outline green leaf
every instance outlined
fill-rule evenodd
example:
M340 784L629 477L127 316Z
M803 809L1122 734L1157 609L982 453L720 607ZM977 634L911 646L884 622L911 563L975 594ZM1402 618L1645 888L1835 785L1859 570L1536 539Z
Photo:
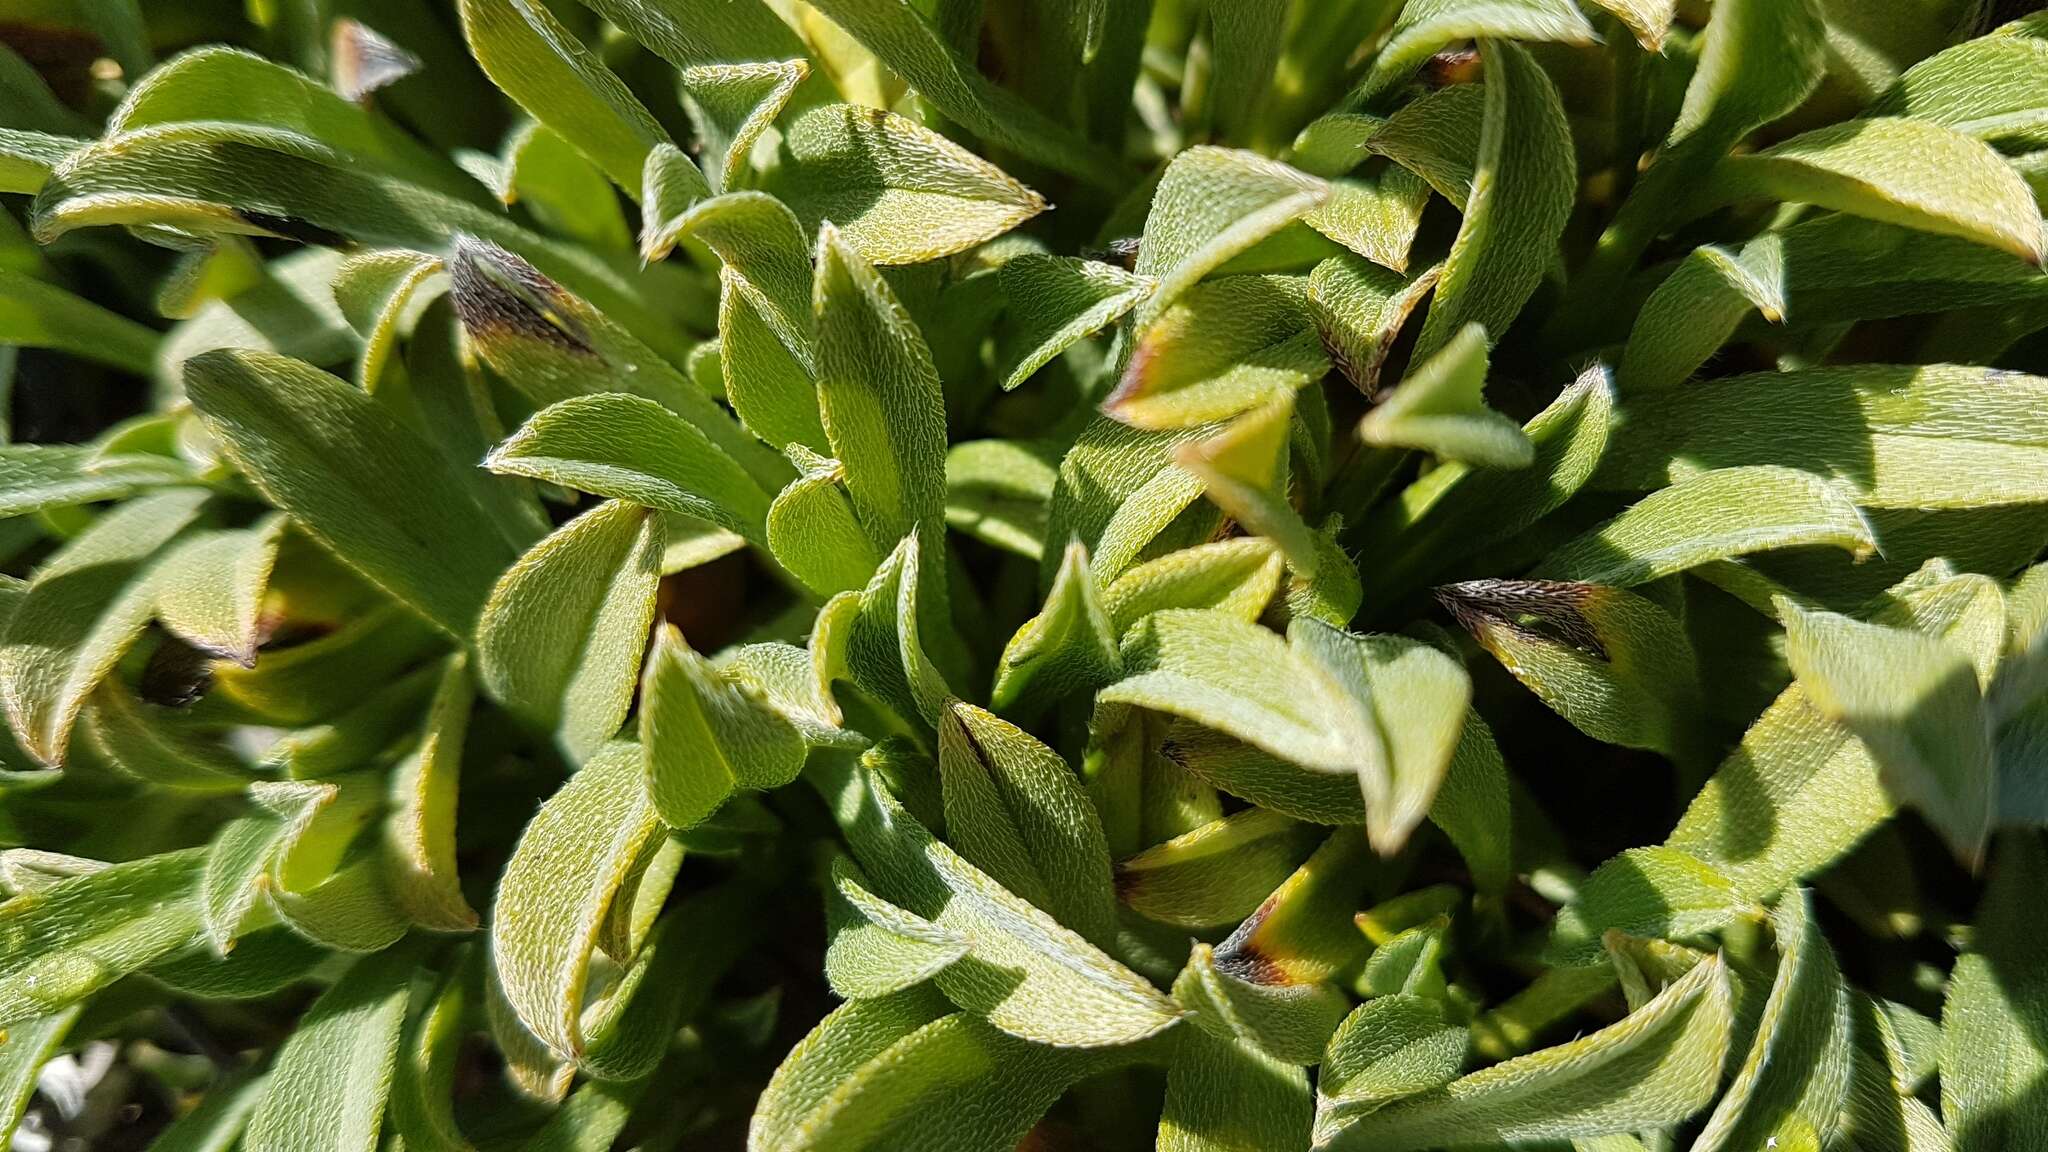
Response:
M1513 814L1508 770L1491 730L1475 709L1467 713L1449 766L1429 808L1429 819L1445 833L1468 865L1476 892L1487 897L1503 895L1513 872L1511 852Z
M133 971L187 947L199 936L199 911L190 896L199 878L204 851L190 849L98 868L0 902L0 940L8 945L0 954L0 1026L9 1028L61 1011Z
M507 179L503 197L510 203L523 204L543 229L597 250L617 252L632 248L626 221L603 171L553 128L535 122L520 130L506 148Z
M20 443L0 445L0 514L12 517L79 504L125 498L137 490L178 481L175 466L167 471L162 461L141 456L108 458L87 446Z
M1321 1139L1318 1148L1397 1152L1455 1144L1589 1136L1676 1124L1711 1101L1729 1044L1733 1020L1728 970L1717 956L1702 963L1624 1020L1567 1044L1518 1057L1373 1111Z
M489 77L533 117L558 132L630 194L637 194L647 152L658 144L671 142L665 132L619 77L557 20L546 5L535 0L461 0L459 7L465 37L473 56Z
M765 1089L749 1129L749 1152L807 1152L931 1148L962 1152L1002 1152L1015 1146L1068 1087L1082 1079L1139 1061L1159 1062L1162 1045L1133 1045L1103 1049L1058 1048L1029 1043L1004 1034L966 1013L943 1015L945 1003L924 989L913 989L885 999L853 1001L828 1015L794 1050ZM1007 1087L994 1097L985 1089L993 1077Z
M754 144L775 121L809 71L807 60L792 59L771 63L724 63L696 65L684 68L679 81L684 100L698 131L706 167L716 178L719 192L737 188L747 172Z
M1456 1079L1464 1064L1469 1041L1466 1029L1448 1025L1439 1002L1420 996L1397 993L1372 999L1350 1013L1333 1034L1322 1057L1314 1129L1319 1144L1336 1135L1353 1117L1365 1115L1397 1100L1438 1089Z
M1045 200L986 161L912 121L882 111L841 104L818 107L794 119L783 138L790 158L770 176L769 189L788 203L808 230L816 231L829 220L846 243L869 262L880 264L916 263L959 252L1002 234L1045 209Z
M1285 4L1274 0L1223 0L1208 7L1212 64L1205 104L1225 131L1234 137L1244 135L1257 121L1272 88L1284 45L1288 14Z
M777 559L815 593L826 596L865 586L878 565L879 555L861 525L845 487L843 466L837 461L814 456L799 445L792 445L791 456L801 462L805 473L783 490L771 505L766 519L769 547Z
M686 420L643 398L616 393L603 393L566 400L541 410L487 456L483 466L500 474L527 477L714 523L763 543L769 499L744 470Z
M260 653L257 665L246 670L230 662L215 662L210 669L213 694L235 714L279 726L300 726L339 720L397 681L422 659L446 649L443 635L412 612L387 602L369 608L326 635L299 644ZM374 709L365 716L383 715Z
M467 931L477 926L477 917L462 892L457 857L457 810L460 768L475 694L468 658L459 654L450 658L441 671L417 747L407 754L392 773L390 788L391 810L385 824L385 869L395 901L417 925L437 931Z
M1534 462L1534 447L1520 426L1485 406L1482 394L1488 367L1487 333L1479 324L1467 325L1438 353L1404 379L1400 387L1369 411L1360 424L1360 438L1371 444L1416 448L1480 467L1523 468Z
M292 926L282 923L251 933L228 958L218 958L209 950L195 948L143 970L148 979L187 996L239 1000L268 997L314 978L318 966L330 959L331 951L296 932Z
M786 464L753 438L673 363L619 324L515 254L492 243L465 235L456 237L450 266L457 312L479 355L505 380L538 405L607 390L649 397L675 412L748 472L758 486L771 491L789 479Z
M666 257L681 240L694 218L691 210L711 197L712 190L704 174L690 157L671 144L663 143L653 147L647 155L642 176L643 215L639 246L642 259L651 262Z
M949 834L963 856L1010 892L1029 901L1098 946L1107 947L1116 937L1116 914L1109 855L1098 819L1072 769L1052 750L1027 733L992 714L963 702L954 702L940 724L938 764Z
M708 62L736 60L781 60L802 54L803 44L774 11L763 6L726 4L701 0L583 0L589 8L679 69Z
M1630 395L1673 387L1686 381L1734 334L1740 322L1754 310L1771 321L1783 320L1786 310L1782 241L1777 235L1765 234L1734 255L1710 244L1693 250L1654 291L1638 313L1616 376L1619 389Z
M1859 559L1873 553L1879 543L1844 485L1806 472L1773 466L1752 466L1704 471L1653 493L1609 521L1559 548L1535 568L1534 577L1625 587L1646 583L1703 564L1760 551L1805 546L1829 546L1844 549Z
M195 647L234 660L246 667L254 665L261 636L259 615L287 522L284 516L272 516L250 528L200 533L182 541L166 554L154 572L157 618L167 630Z
M1847 482L1858 504L1868 507L1962 507L2039 501L2039 462L2048 434L2040 419L2048 380L2017 373L1962 366L1857 365L1735 377L1628 399L1628 429L1618 437L1594 484L1607 488L1649 489L1702 470L1771 464L1794 467Z
M1741 742L1692 802L1669 839L1670 846L1690 853L1713 866L1751 900L1769 899L1798 879L1818 873L1892 813L1891 805L1878 781L1877 769L1863 745L1817 709L1801 685L1789 686L1745 734ZM1768 814L1763 833L1736 812Z
M1304 172L1326 178L1342 176L1354 170L1368 158L1371 138L1387 122L1379 117L1362 113L1337 111L1326 113L1311 122L1298 133L1289 152L1289 162Z
M1996 701L2002 713L2007 715L2024 707L2021 702L2048 692L2048 563L2034 565L2016 577L2008 587L2005 596L2007 636L2004 662L2000 665L1995 685Z
M13 346L53 349L86 358L135 375L150 375L155 367L160 342L160 335L127 318L54 285L10 269L0 268L0 341Z
M180 320L191 319L200 314L209 303L237 296L262 283L264 276L259 253L250 242L239 237L223 236L181 257L158 290L157 309L164 316Z
M1340 256L1319 263L1309 278L1308 301L1328 355L1337 368L1367 396L1377 396L1382 368L1392 347L1413 312L1435 289L1440 269L1434 267L1408 279L1362 259Z
M1283 392L1274 400L1243 415L1214 437L1177 446L1173 459L1181 469L1201 481L1208 499L1247 531L1274 541L1299 579L1311 580L1322 573L1325 550L1319 537L1290 502L1290 440L1294 411L1291 395ZM1341 579L1349 565L1333 564L1334 574ZM1335 623L1349 622L1350 611L1336 614Z
M2013 255L1955 237L1912 230L1843 214L1824 214L1781 232L1788 327L1803 329L1861 319L1915 314L1996 303L2031 306L2048 285L2038 269Z
M662 827L642 788L643 753L639 745L616 742L603 747L544 805L523 832L499 883L490 918L492 961L509 1008L558 1061L577 1060L586 1048L582 1019L594 952L607 915L631 872Z
M1452 85L1424 93L1404 104L1375 129L1367 143L1372 152L1423 178L1432 189L1456 206L1469 202L1486 114L1487 98L1483 85Z
M1399 273L1405 273L1430 190L1429 183L1404 167L1388 167L1372 182L1356 179L1333 179L1330 199L1306 215L1303 222L1321 234L1375 263Z
M1322 837L1321 830L1265 809L1250 808L1210 823L1117 863L1115 889L1124 903L1149 918L1184 928L1201 929L1233 924L1252 914L1304 861Z
M1753 155L1723 159L1699 194L1702 207L1754 197L1796 201L1920 230L1960 237L2009 252L2037 266L2048 259L2048 243L2040 212L2024 180L1990 146L1937 124L1894 118L1868 118L1816 129Z
M877 550L889 548L920 525L938 526L944 515L945 410L940 382L923 339L883 279L829 227L820 232L814 302L817 319L818 396L827 435L846 472L846 484L856 512Z
M1482 40L1480 50L1486 74L1484 116L1471 192L1464 204L1464 218L1437 284L1435 296L1416 349L1418 358L1436 354L1467 324L1479 323L1490 333L1505 334L1550 267L1575 197L1576 177L1570 129L1555 86L1527 51L1507 41Z
M1101 592L1102 608L1110 619L1112 632L1120 638L1145 617L1165 609L1214 609L1251 622L1257 620L1278 590L1284 565L1283 557L1271 540L1243 537L1180 549L1127 570Z
M2043 984L2048 948L2032 906L2039 884L2048 880L2048 861L2034 832L2010 833L2001 843L1987 889L1979 907L1969 948L1955 963L1942 1012L1941 1107L1960 1152L1986 1152L2028 1139L2048 1114L2038 1088L2048 1065L2041 1037L2048 996Z
M830 870L831 890L827 897L828 945L824 961L827 979L834 992L848 999L870 999L892 995L924 982L968 954L968 940L871 893L868 880L849 858L835 855Z
M108 866L104 861L29 848L0 849L0 889L10 897L43 890L66 878L90 874Z
M1247 151L1199 146L1178 154L1168 166L1155 191L1142 234L1135 271L1156 281L1152 294L1136 308L1136 325L1141 331L1206 275L1321 204L1329 196L1327 183Z
M471 353L451 301L443 299L429 303L421 314L406 351L403 375L394 375L375 393L428 436L465 482L474 500L483 508L497 532L517 552L524 553L552 527L531 483L497 477L477 465L505 436L484 372Z
M272 865L305 837L315 817L341 794L336 785L262 780L247 787L257 810L223 825L209 845L198 897L207 940L215 952L225 957L238 941L259 903Z
M491 584L510 559L509 550L471 498L467 487L435 449L362 392L300 361L259 351L218 351L197 356L185 364L187 392L228 455L265 495L343 562L453 636L467 637Z
M802 733L775 708L758 683L742 673L717 667L692 650L676 629L665 626L658 631L644 676L638 722L640 742L645 750L648 798L663 821L673 828L687 828L701 822L740 789L773 789L793 781L803 766L806 748Z
M382 798L381 781L364 772L323 786L285 790L262 784L252 786L262 804L276 804L283 819L279 846L270 853L257 885L269 909L296 933L325 948L354 952L377 952L402 938L409 924L386 884L381 854L364 843L361 836L372 825Z
M1042 610L1011 637L998 661L991 703L998 710L1027 716L1052 703L1084 691L1090 691L1116 679L1121 670L1117 634L1089 564L1086 549L1076 542L1068 546Z
M553 1106L561 1104L567 1094L576 1070L572 1063L559 1060L520 1020L507 998L494 963L485 963L484 968L484 1017L491 1041L505 1061L506 1080L519 1097Z
M1157 612L1141 620L1123 641L1126 678L1097 694L1097 702L1132 704L1179 716L1233 736L1312 770L1351 775L1381 744L1368 707L1329 669L1269 630L1221 612L1177 609Z
M1113 154L1071 132L1014 93L984 77L917 8L879 0L822 0L816 8L870 51L941 111L972 133L1038 163L1110 190L1122 189L1131 177Z
M474 950L466 948L457 955L451 971L442 976L402 1035L391 1094L389 1127L399 1139L426 1152L460 1152L467 1144L452 1109L457 1071L468 1016L473 1011L479 973Z
M204 236L223 233L331 240L337 232L361 243L440 251L467 233L512 249L653 345L679 357L685 348L668 313L649 309L623 269L579 249L557 244L509 222L501 213L364 168L345 165L319 148L295 150L277 135L209 121L120 135L80 150L44 188L30 223L43 243L80 227L120 224L169 225ZM224 306L218 323L248 334L256 347L271 347L274 338L238 320ZM329 306L323 286L293 292L317 309ZM308 259L303 271L320 267Z
M1147 617L1124 641L1126 679L1098 694L1098 702L1135 704L1183 717L1235 737L1308 769L1358 776L1375 847L1395 851L1426 812L1448 767L1465 717L1470 685L1461 667L1433 648L1399 637L1355 636L1311 620L1296 620L1285 643L1270 632L1216 612L1170 610Z
M1384 746L1383 759L1368 756L1358 772L1366 804L1368 834L1375 848L1385 856L1397 851L1427 812L1450 766L1467 718L1471 681L1456 659L1428 644L1398 636L1356 636L1313 622L1299 622L1289 628L1290 646L1310 657L1344 685L1346 692L1369 709Z
M446 290L445 264L436 257L410 250L382 249L359 253L343 260L333 277L332 294L343 316L364 342L356 381L365 391L375 393L384 379L384 369L407 323L418 324L418 305Z
M1047 460L1044 450L1027 443L1002 440L975 440L952 445L947 454L947 525L991 545L1038 562L1043 556L1048 508L1058 475L1054 465Z
M1274 1149L1305 1147L1313 1113L1306 1073L1241 1043L1217 1038L1196 1028L1182 1031L1169 1070L1157 1146L1160 1152L1263 1152Z
M1826 1147L1835 1139L1849 1088L1853 1056L1852 1001L1831 949L1814 917L1808 892L1798 888L1781 899L1771 921L1779 952L1777 969L1757 1023L1753 1045L1694 1143L1700 1152L1763 1146Z
M1591 44L1599 38L1571 0L1411 0L1402 9L1400 17L1360 87L1360 95L1370 98L1386 93L1409 77L1427 58L1461 40L1492 38Z
M1176 719L1160 752L1169 762L1199 780L1264 808L1299 819L1322 824L1364 824L1365 812L1362 789L1349 777L1314 770L1190 721Z
M2048 146L2048 102L2041 99L2041 83L2048 78L2048 45L2038 33L2038 19L2031 25L2021 22L1951 47L1913 65L1865 111L1868 115L1906 117L1946 126L2009 150Z
M1090 422L1061 460L1048 510L1047 540L1077 539L1088 547L1098 580L1112 581L1134 562L1172 550L1178 544L1192 544L1208 539L1218 521L1212 519L1186 524L1181 515L1202 495L1203 484L1172 463L1175 446L1217 430L1213 427L1154 432L1140 430L1104 416ZM1041 581L1049 585L1053 565L1048 557L1041 559ZM1181 523L1186 531L1160 538Z
M491 591L476 628L477 677L491 697L535 731L551 732L571 761L582 762L616 733L631 703L647 632L654 617L662 541L662 521L648 510L623 501L607 501L560 528L514 564Z
M185 52L139 79L106 124L106 135L132 133L155 127L202 122L233 122L285 133L340 153L350 160L456 197L477 200L481 190L450 162L368 107L345 97L307 75L243 50L214 46Z
M1276 990L1318 986L1347 972L1365 956L1371 947L1355 923L1355 910L1374 882L1369 842L1358 827L1332 830L1312 855L1284 881L1216 949L1217 968L1250 983Z
M1512 537L1557 509L1594 476L1606 450L1615 413L1611 378L1597 365L1586 372L1523 429L1536 448L1536 460L1529 470L1474 470L1455 463L1440 465L1416 481L1363 525L1363 554L1395 557L1371 572L1375 596L1395 597L1463 559Z
M1438 588L1439 599L1505 669L1573 725L1602 742L1657 751L1683 764L1692 765L1704 754L1699 668L1692 644L1678 620L1658 602L1635 593L1598 585L1528 581L1476 581Z
M875 779L868 768L841 760L813 764L814 777L855 853L885 898L969 942L969 956L938 973L934 980L949 998L1015 1037L1061 1047L1097 1048L1131 1044L1160 1032L1178 1020L1177 1010L1142 978L1115 963L1074 932L1005 889L924 830Z
M653 1073L667 1054L680 1025L695 1018L730 965L751 948L755 934L744 918L761 895L740 882L692 895L654 924L631 964L584 1022L592 1041L580 1067L591 1076L612 1081L639 1081ZM706 925L730 926L724 931L703 931Z
M239 792L251 781L248 766L181 713L142 702L116 678L103 680L89 699L84 718L94 748L127 775L165 789L201 793Z
M1694 857L1673 847L1632 848L1605 862L1579 886L1574 901L1559 913L1552 930L1547 959L1560 966L1585 966L1606 963L1605 933L1616 930L1632 937L1699 943L1743 917L1761 918L1761 911L1745 898L1728 879Z
M855 599L858 606L847 635L846 661L851 680L865 692L895 711L898 720L923 727L924 732L935 730L947 701L955 695L928 654L923 638L926 616L940 600L931 594L925 581L933 568L928 568L918 533L911 533L893 550ZM821 664L820 676L829 674Z
M1140 428L1177 428L1221 420L1297 392L1322 376L1329 364L1309 311L1305 280L1288 276L1227 276L1193 287L1141 331L1121 381L1103 404L1109 415Z
M1884 1008L1863 994L1852 992L1856 1054L1850 1091L1841 1126L1841 1138L1855 1141L1857 1146L1911 1152L1953 1147L1949 1132L1930 1106L1916 1097L1903 1094L1909 1081L1901 1075L1904 1057ZM1937 1026L1932 1039L1938 1051L1941 1037Z
M400 947L358 961L349 971L314 1002L280 1050L262 1097L249 1120L240 1145L252 1152L374 1152L392 1086L416 953Z
M1966 863L1980 864L1996 812L1993 740L1979 677L1966 649L1946 639L1903 628L1859 621L1830 612L1805 612L1787 602L1780 611L1786 625L1787 657L1799 682L1818 710L1856 734L1881 769L1887 787L1900 801L1918 806Z
M1012 390L1073 345L1124 315L1149 295L1153 286L1149 281L1109 264L1063 256L1029 253L1005 261L998 273L1012 321L1017 327L1014 353L1000 370L1003 390Z
M633 1110L647 1086L647 1079L626 1082L596 1080L586 1081L560 1105L524 1146L527 1152L602 1152L611 1146L632 1118Z
M155 575L161 553L199 515L206 493L194 489L177 489L130 501L107 513L38 568L12 613L0 651L0 688L11 727L26 750L41 763L54 766L64 761L74 725L88 697L142 634L155 609Z

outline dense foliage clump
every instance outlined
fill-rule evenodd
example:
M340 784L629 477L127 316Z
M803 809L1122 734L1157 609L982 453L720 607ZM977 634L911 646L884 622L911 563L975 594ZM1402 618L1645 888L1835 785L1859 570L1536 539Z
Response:
M752 1152L1422 1152L2015 1152L2048 1147L2048 518L2048 13L1978 0L0 0L0 704L0 1146L270 1152L742 1149Z

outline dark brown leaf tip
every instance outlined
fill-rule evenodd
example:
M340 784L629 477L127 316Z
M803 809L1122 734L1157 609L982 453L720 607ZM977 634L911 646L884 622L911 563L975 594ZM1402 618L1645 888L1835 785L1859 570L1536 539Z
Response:
M1234 936L1218 948L1214 955L1214 966L1218 972L1247 983L1270 987L1285 987L1293 984L1280 960L1266 953L1255 940L1248 938L1241 940Z
M332 82L337 91L350 101L361 101L374 92L418 72L422 65L419 58L356 20L344 17L336 20L333 25L330 45Z
M1570 645L1603 660L1609 656L1585 610L1601 589L1598 585L1560 581L1486 579L1437 587L1437 599L1461 625L1484 643L1489 630L1503 627L1527 635Z
M566 298L562 288L523 259L494 243L466 235L456 236L449 265L455 307L462 326L482 344L521 339L537 342L563 352L591 356L597 355L581 323L559 305Z
M1280 904L1279 892L1267 897L1213 952L1214 966L1218 971L1234 978L1258 985L1281 987L1298 983L1289 972L1283 958L1271 950L1271 941L1265 939L1265 926Z

